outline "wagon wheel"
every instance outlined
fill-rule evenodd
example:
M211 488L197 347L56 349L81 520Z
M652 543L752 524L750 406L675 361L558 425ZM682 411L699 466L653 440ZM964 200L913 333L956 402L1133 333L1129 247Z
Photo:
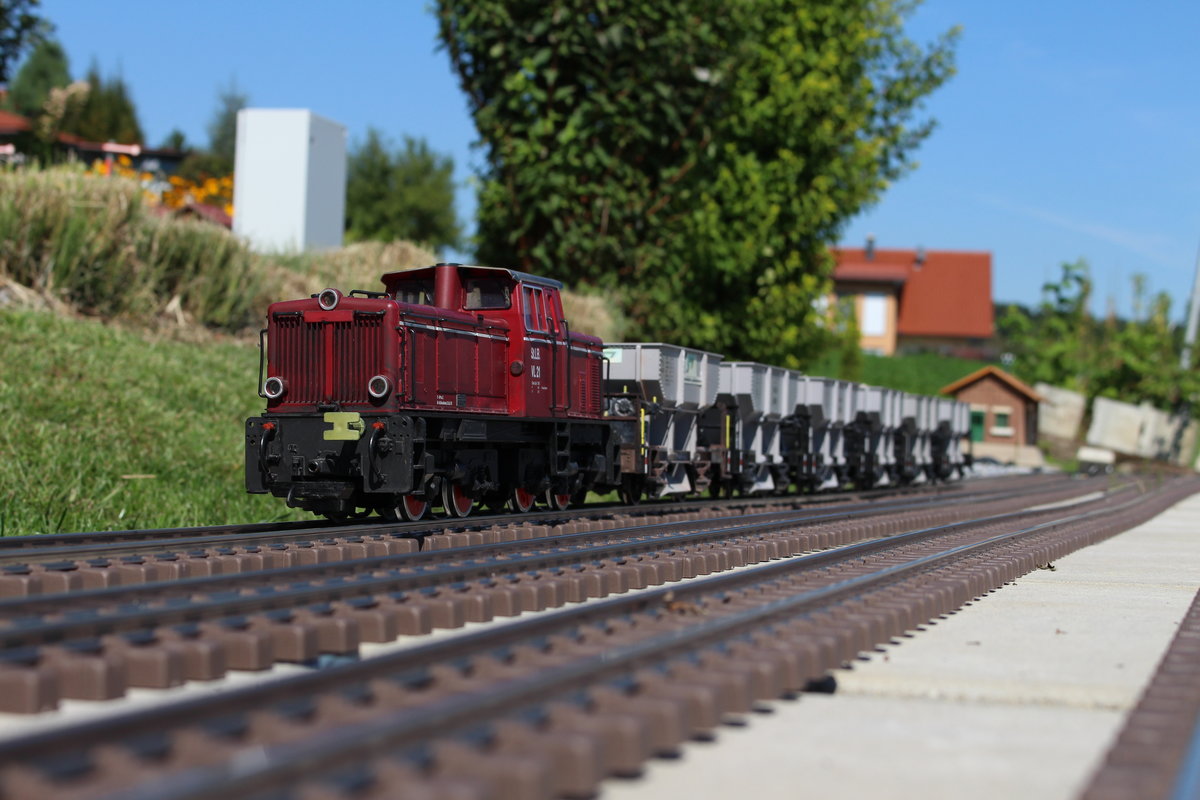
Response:
M498 492L492 492L487 494L481 503L490 513L498 514L503 513L508 510L509 506L508 495Z
M417 521L425 517L429 509L429 502L410 494L396 496L394 503L380 508L381 516L391 520L402 521Z
M621 485L618 490L618 496L621 502L626 505L636 505L640 502L642 493L640 482L636 476L630 475L623 475Z
M521 487L513 488L512 493L508 501L509 508L515 513L528 513L534 506L536 498L535 494Z
M362 519L368 516L372 513L373 509L369 507L364 508L352 507L348 511L328 512L322 514L328 519L333 522L342 523L350 522Z
M470 497L459 483L445 480L442 483L442 499L444 508L449 516L460 518L467 517L471 512L474 506L474 500Z
M570 493L561 493L557 492L553 489L547 489L545 495L545 501L551 510L558 511L565 510L570 505L571 499Z

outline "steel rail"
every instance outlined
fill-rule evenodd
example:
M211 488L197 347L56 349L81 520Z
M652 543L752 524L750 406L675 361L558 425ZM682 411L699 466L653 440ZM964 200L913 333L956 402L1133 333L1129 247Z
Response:
M867 501L911 494L938 495L962 491L970 482L959 481L954 483L923 484L851 492L722 499L698 497L683 501L667 502L652 501L630 506L613 503L600 503L559 511L537 511L520 514L505 513L472 515L466 518L438 517L413 522L393 521L372 518L353 524L326 520L256 523L242 523L184 528L161 528L37 534L0 537L0 557L11 551L66 546L221 536L254 536L301 530L327 532L350 531L361 532L382 529L417 532L440 531L446 527L468 530L478 525L517 520L535 522L592 514L637 513L658 514L692 510L698 505L721 507L790 502L808 504ZM1029 475L977 479L988 484L1028 482Z
M1170 800L1197 800L1200 796L1200 716L1198 716L1178 771L1177 776L1169 796Z
M413 523L376 522L365 526L326 526L303 523L299 526L216 534L176 535L170 530L163 531L171 535L157 539L136 538L132 541L119 540L39 547L35 549L33 541L23 541L22 546L4 552L5 543L15 540L37 540L39 536L17 537L0 537L0 566L126 555L165 553L208 547L274 544L300 540L307 536L317 539L326 539L339 536L359 537L440 533L445 530L467 532L483 530L495 525L588 519L594 516L611 517L614 513L647 512L647 516L663 515L681 510L696 510L696 503L686 506L595 507L572 516L567 512L542 512L538 514L483 516L464 519L439 519L431 527L428 521ZM1011 488L996 487L977 492L975 496L1013 492ZM762 505L804 501L791 498L774 498L756 503ZM729 505L754 505L748 500L739 500ZM937 496L950 492L913 493ZM852 506L855 500L832 507ZM205 530L199 529L173 529L178 532ZM880 495L875 499L886 500L888 495ZM92 534L68 534L72 536L88 536ZM806 510L803 504L797 510Z
M216 767L194 768L121 792L121 797L143 800L200 800L263 792L282 781L292 782L386 753L415 749L435 738L452 735L486 720L525 709L605 681L734 639L745 639L752 631L864 595L924 572L929 572L1021 538L1128 509L1145 497L1140 497L1119 506L1072 514L948 549L819 588L667 632L649 640L620 646L558 666L546 667L483 689L465 692L427 706L406 709L293 742L257 748L252 758L234 759ZM487 652L521 638L535 639L577 628L601 617L615 617L661 605L675 595L669 590L657 590L654 597L623 598L511 626L502 632L488 631L367 663L340 668L339 680L360 681L387 671L418 677L423 665L449 662L468 654ZM723 576L689 584L689 594L715 594L772 580L781 574L777 564L732 576ZM287 683L293 695L331 682L332 670L313 680L308 676L286 679L270 688L275 697Z
M906 533L876 542L868 542L711 577L593 602L431 643L323 670L282 678L213 695L186 699L168 705L136 710L116 717L80 723L67 730L51 730L0 743L0 762L13 763L20 761L45 764L60 758L64 749L77 753L94 744L127 740L158 733L172 718L217 719L245 713L250 707L264 708L296 696L310 696L338 685L351 692L371 679L390 677L420 683L435 664L458 663L473 654L501 651L519 641L534 641L604 620L662 607L669 601L734 591L740 588L777 579L794 573L859 559L918 541L946 531L1016 519L1021 511ZM1107 507L1088 512L1065 515L1021 530L1031 532L1116 511ZM892 577L901 573L894 566L881 571ZM1117 507L1127 508L1136 504L1144 495ZM1003 535L986 540L995 543L1012 535ZM961 546L951 550L966 553ZM922 564L933 563L924 557Z
M166 591L173 593L212 591L260 580L283 579L302 580L370 570L444 563L470 558L495 558L528 551L549 551L566 547L575 549L607 539L659 537L648 541L661 542L664 536L675 535L682 528L701 527L727 537L726 517L680 522L664 522L598 531L548 536L522 540L352 559L314 564L154 582L0 599L0 617L23 613L32 614L43 613L69 601L73 607L92 602L131 600L144 596L157 596ZM772 532L778 526L827 523L935 507L963 505L980 501L980 496L959 496L935 506L928 499L864 507L846 505L825 509L800 509L762 513L743 518L742 525L757 524L763 527L748 533ZM1019 497L1026 499L1059 492L1063 487L1055 485L1032 492L983 494L983 503Z
M175 581L163 584L146 584L0 601L0 618L8 619L9 627L0 627L0 658L28 658L27 648L52 643L90 639L109 633L132 634L159 626L234 618L250 614L293 610L364 596L418 592L437 587L452 587L474 581L499 583L528 573L563 572L587 562L625 559L653 552L663 552L723 540L769 534L803 523L814 524L874 515L869 509L803 518L753 522L713 529L595 546L596 532L525 541L447 550L350 560L326 564ZM816 565L873 552L871 545L900 542L967 525L1044 513L1048 510L1023 509L980 519L952 523L842 547L807 556L794 556L782 564L808 559L805 563ZM266 583L275 578L289 581L288 585L263 585L257 593L227 597L239 584ZM302 578L329 571L352 573L332 583L307 583ZM533 547L549 551L491 561L480 558L487 553L505 554ZM183 604L171 602L172 597L201 593L206 589L217 597ZM167 589L166 604L131 608L141 594L163 599L163 589ZM65 604L71 611L67 617L46 621L35 616L62 609ZM645 536L645 528L637 527L598 535ZM368 571L392 568L395 574L379 576ZM886 511L921 510L921 503L905 508L891 508ZM438 565L449 558L456 561L474 556L462 563ZM1104 496L1129 490L1128 484ZM115 610L95 609L101 602ZM394 571L409 566L414 572ZM672 523L659 523L653 527L668 527Z

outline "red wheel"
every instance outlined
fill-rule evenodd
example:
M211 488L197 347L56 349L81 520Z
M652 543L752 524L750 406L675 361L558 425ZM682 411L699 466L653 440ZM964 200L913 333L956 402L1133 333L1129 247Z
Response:
M528 513L533 507L537 497L531 492L523 488L518 487L514 489L509 500L509 508L516 513Z
M474 500L468 496L460 484L448 481L443 481L442 498L444 507L448 515L460 518L468 516L472 511L474 504Z
M397 497L395 503L380 509L381 516L393 520L417 521L425 517L429 509L429 502L412 495L402 495Z
M546 491L545 499L547 504L551 510L559 511L564 510L570 505L571 497L570 493L557 493L551 488Z

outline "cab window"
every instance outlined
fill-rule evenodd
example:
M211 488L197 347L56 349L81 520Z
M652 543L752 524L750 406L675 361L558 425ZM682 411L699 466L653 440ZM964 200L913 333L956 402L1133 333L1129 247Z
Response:
M558 321L555 317L554 310L556 306L555 301L555 290L547 289L543 294L546 329L553 334L557 335L559 328Z
M545 331L544 314L541 288L522 286L523 315L526 329L530 331Z
M422 305L433 305L434 282L431 278L426 280L413 280L398 284L395 290L394 299L399 303Z
M465 301L464 308L468 310L506 309L511 307L510 287L507 281L494 278L470 278L464 282L465 294Z

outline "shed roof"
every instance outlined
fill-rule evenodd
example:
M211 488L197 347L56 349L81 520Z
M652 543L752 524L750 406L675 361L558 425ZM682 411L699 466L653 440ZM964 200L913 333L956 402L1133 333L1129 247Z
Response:
M1045 399L1032 388L1022 381L1011 374L993 365L988 365L951 383L939 390L941 394L952 395L960 390L989 376L993 376L1033 402L1041 402Z

